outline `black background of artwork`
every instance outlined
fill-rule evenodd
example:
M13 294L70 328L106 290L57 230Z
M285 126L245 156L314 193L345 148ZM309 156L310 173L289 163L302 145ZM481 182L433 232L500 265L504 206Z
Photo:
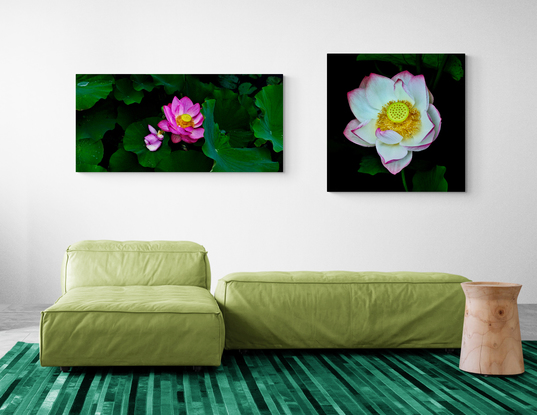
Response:
M327 105L327 190L331 192L382 191L405 191L402 182L401 173L394 175L387 173L372 175L358 172L361 157L365 155L378 155L374 147L363 147L349 141L343 134L344 129L351 120L355 118L348 104L347 93L352 90L358 88L363 78L371 73L377 73L381 70L383 75L391 77L400 72L398 68L390 62L356 61L357 53L352 54L328 54ZM432 94L434 98L433 104L438 110L443 121L439 135L429 148L420 152L414 152L412 162L404 169L408 188L412 189L413 165L427 163L446 167L445 177L448 183L448 192L465 191L465 84L466 72L460 81L456 81L445 71ZM436 76L436 69L422 67L422 72L430 90ZM402 68L416 76L416 66L408 65ZM465 54L457 54L463 65L465 70Z

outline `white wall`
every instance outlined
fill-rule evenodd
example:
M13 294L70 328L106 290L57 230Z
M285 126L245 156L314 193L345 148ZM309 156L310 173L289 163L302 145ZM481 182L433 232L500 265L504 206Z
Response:
M472 279L523 283L519 303L537 303L537 215L536 176L537 135L534 130L536 110L536 1L451 1L429 0L387 1L215 1L115 1L22 0L0 4L0 47L1 57L0 119L3 133L0 154L0 303L52 303L60 294L60 264L65 247L82 239L194 240L208 249L213 271L213 290L217 279L233 271L278 270L427 270L457 273ZM74 73L283 73L285 77L285 174L105 174L75 173ZM330 52L453 52L466 53L467 119L466 123L467 193L460 194L326 193L326 97L326 54ZM445 137L458 146L457 137Z

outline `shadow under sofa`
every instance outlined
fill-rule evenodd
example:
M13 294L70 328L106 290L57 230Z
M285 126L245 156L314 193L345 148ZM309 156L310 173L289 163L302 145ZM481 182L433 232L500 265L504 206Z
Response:
M224 343L224 328L222 315L216 302L209 290L211 281L210 267L204 247L192 242L153 241L149 242L83 241L70 246L65 253L62 268L62 296L50 307L41 313L40 332L40 361L42 366L220 366Z

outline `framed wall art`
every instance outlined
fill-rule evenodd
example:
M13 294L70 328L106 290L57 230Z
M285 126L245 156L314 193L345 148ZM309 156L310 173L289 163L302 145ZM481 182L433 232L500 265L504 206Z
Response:
M327 176L328 191L343 192L375 191L402 192L465 192L465 54L328 54L328 87Z
M76 172L283 172L283 75L147 75L77 74L76 79Z

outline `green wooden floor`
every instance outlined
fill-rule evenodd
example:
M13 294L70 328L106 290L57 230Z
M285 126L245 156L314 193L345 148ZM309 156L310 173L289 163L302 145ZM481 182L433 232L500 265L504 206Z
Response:
M458 370L459 355L429 350L415 350L291 351L251 351L244 355L234 352L224 352L222 367L205 368L198 374L190 368L74 368L68 373L61 373L58 368L44 368L39 365L37 344L20 342L0 360L0 414L288 414L470 414L535 413L537 406L537 342L523 342L526 371L523 375L503 377L473 375Z

